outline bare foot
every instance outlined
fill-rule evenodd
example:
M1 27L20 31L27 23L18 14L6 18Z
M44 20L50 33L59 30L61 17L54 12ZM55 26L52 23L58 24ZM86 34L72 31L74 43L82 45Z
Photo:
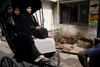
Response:
M45 62L49 61L49 59L44 57L40 60Z

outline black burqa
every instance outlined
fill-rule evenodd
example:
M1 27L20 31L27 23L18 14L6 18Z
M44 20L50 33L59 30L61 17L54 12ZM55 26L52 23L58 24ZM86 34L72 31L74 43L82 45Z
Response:
M13 17L15 24L14 29L14 33L18 34L17 35L17 37L15 37L15 43L17 48L18 46L19 50L19 51L22 56L22 60L23 60L30 63L34 62L35 59L41 55L41 53L39 52L34 44L34 42L31 36L32 35L30 31L25 23L24 19L20 16L13 16Z
M48 37L48 32L46 28L39 29L35 29L35 27L39 26L39 24L36 20L34 16L35 15L33 15L30 13L25 12L25 13L21 15L25 18L26 23L28 27L31 31L31 33L37 38L41 38L39 39L46 38Z

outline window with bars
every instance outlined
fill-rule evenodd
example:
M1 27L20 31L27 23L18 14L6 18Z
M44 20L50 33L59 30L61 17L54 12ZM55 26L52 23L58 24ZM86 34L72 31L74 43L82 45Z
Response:
M80 2L66 3L60 3L60 23L64 23L75 24L88 24L89 12L89 5L90 1L83 1L85 2Z

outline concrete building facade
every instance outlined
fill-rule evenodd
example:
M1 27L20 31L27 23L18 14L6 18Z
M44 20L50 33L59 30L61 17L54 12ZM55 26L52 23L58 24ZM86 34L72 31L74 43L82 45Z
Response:
M99 22L95 21L97 22L94 21L99 19L98 18L98 17L91 18L92 15L90 14L93 14L93 16L98 15L99 7L99 0L60 0L59 3L55 1L51 2L53 1L50 1L42 0L43 8L44 20L45 18L44 27L48 29L48 30L52 30L62 28L62 35L67 37L80 36L85 37L89 39L95 39L93 38L97 37L97 23Z

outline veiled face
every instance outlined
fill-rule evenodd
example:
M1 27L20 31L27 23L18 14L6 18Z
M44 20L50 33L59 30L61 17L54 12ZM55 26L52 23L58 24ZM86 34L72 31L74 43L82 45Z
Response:
M7 14L12 14L13 12L13 11L12 7L8 7L7 12L9 13Z
M19 8L15 8L14 13L14 14L18 16L20 13L20 12Z
M32 12L32 8L31 7L27 7L26 10L27 13L31 13Z

